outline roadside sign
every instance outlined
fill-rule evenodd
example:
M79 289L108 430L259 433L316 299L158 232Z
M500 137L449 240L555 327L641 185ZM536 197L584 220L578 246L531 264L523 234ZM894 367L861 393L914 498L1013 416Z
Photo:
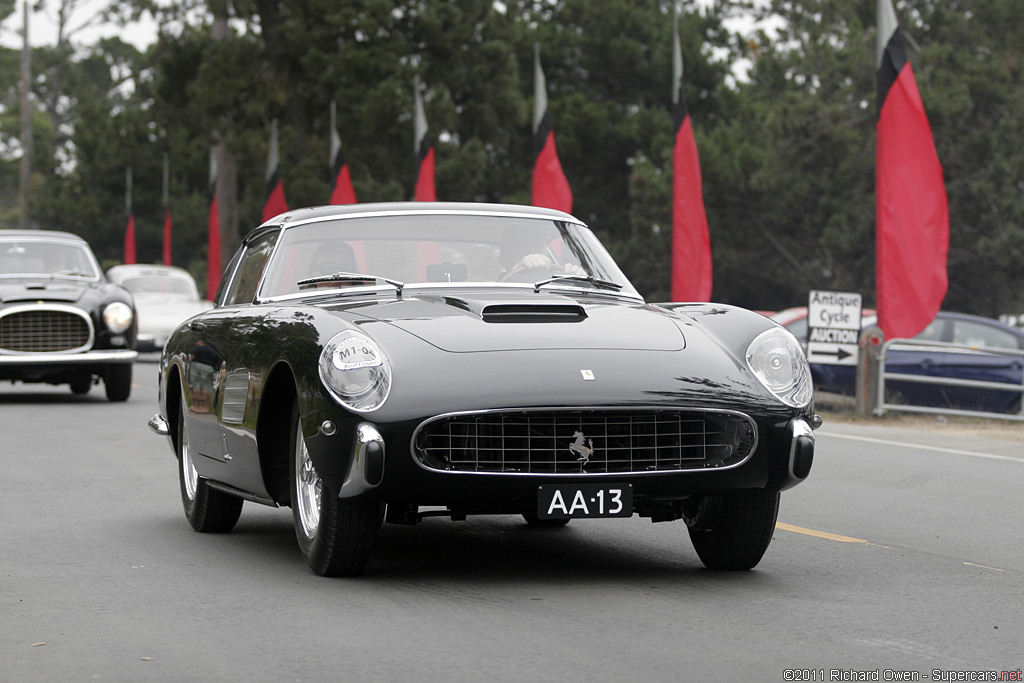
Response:
M812 363L856 366L858 362L858 340L861 328L862 296L858 293L813 290L809 293L807 352L808 360Z

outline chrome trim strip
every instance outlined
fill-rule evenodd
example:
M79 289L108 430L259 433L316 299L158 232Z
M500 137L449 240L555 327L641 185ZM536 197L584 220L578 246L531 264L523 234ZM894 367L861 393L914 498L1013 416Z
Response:
M697 407L634 406L579 406L570 408L559 407L505 408L474 411L460 411L443 414L424 420L413 431L409 447L409 452L415 464L424 470L432 473L451 475L519 477L562 478L586 477L605 478L644 476L661 476L683 474L693 474L710 471L719 472L734 469L748 462L757 451L760 435L756 422L748 415L738 410ZM680 413L705 413L737 417L749 422L754 435L749 454L741 460L730 465L712 468L627 472L595 473L536 473L451 471L434 469L426 466L417 456L416 438L425 426L433 422L450 418L498 413L520 413L527 412L568 413L582 411L608 412L653 411Z
M91 318L87 312L78 307L64 304L46 303L42 304L24 304L12 306L0 311L0 318L20 313L46 311L74 314L85 321L88 329L88 338L85 344L74 349L52 352L22 352L0 349L0 355L28 355L32 356L55 355L75 353L91 349L95 341L95 329Z
M369 211L321 216L299 219L290 219L280 224L283 229L289 229L297 226L329 221L373 217L389 217L423 215L450 215L484 217L519 218L549 221L554 220L571 223L587 227L581 220L568 214L563 215L554 213L548 214L511 211L460 209L444 209L423 207L415 209L398 209L379 211Z
M38 365L61 364L94 364L131 362L137 359L139 353L134 350L95 350L83 353L35 354L0 355L0 365Z

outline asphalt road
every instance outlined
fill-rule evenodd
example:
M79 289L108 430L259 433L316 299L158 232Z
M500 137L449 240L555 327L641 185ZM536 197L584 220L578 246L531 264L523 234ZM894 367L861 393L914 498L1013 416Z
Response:
M150 433L145 422L155 411L156 365L137 363L132 397L126 404L108 404L100 386L81 398L62 388L0 384L0 681L360 681L474 683L485 681L726 681L895 680L906 671L922 680L967 680L959 672L1018 672L1024 664L1024 447L1017 443L938 436L917 431L828 423L819 431L816 461L808 482L783 494L779 528L761 564L751 572L717 573L703 569L681 523L653 524L646 520L577 520L564 529L528 529L518 517L475 518L459 523L433 518L414 528L385 526L364 577L326 580L309 572L294 541L290 511L246 504L236 531L226 535L195 534L182 516L174 458L165 439Z

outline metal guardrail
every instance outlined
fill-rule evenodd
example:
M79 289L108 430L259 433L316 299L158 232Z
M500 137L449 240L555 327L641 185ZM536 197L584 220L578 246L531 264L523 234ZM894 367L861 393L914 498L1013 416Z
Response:
M891 346L910 347L939 348L984 355L1019 357L1024 361L1024 351L989 347L981 347L898 338L885 341L881 346L878 362L877 394L874 411L874 415L881 416L888 410L895 411L916 412L990 418L1017 421L1024 421L1024 398L1021 402L1020 413L997 413L982 411L889 403L885 402L885 383L890 380L947 386L955 386L1004 391L1019 393L1024 397L1024 371L1021 384L970 380L886 372L886 359Z

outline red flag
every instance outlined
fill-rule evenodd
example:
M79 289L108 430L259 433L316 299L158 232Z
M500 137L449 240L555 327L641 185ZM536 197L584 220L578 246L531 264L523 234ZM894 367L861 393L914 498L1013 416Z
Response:
M418 77L414 79L414 128L416 163L416 177L414 189L414 201L436 201L435 176L435 155L431 137L426 119L420 92L420 83Z
M710 302L712 287L712 263L710 241L702 190L702 178L698 153L684 94L683 68L678 28L678 13L674 18L673 73L673 111L675 130L673 157L673 211L671 300Z
M330 167L332 187L329 204L349 204L358 203L351 179L350 171L345 159L340 137L337 132L336 123L336 105L332 100L330 111Z
M126 170L126 213L128 217L124 241L124 245L123 264L136 264L136 248L135 221L132 209L132 170L129 166Z
M220 283L221 275L221 247L219 210L216 189L218 171L216 161L215 150L211 148L210 156L209 192L210 198L208 225L207 289L207 300L214 300Z
M572 192L559 160L547 102L546 83L539 59L539 45L535 43L535 100L533 130L535 159L532 180L531 205L540 206L571 212L573 203Z
M162 260L164 265L172 265L172 252L171 248L172 238L172 225L171 212L169 204L169 174L168 157L164 153L163 158L163 202L165 209L165 215L163 233L163 239Z
M124 255L123 264L136 264L136 258L135 220L134 215L129 215L126 230L124 244Z
M876 126L876 303L879 325L887 338L911 338L922 330L936 317L947 291L947 262L949 235L948 204L941 165L936 152L932 134L912 70L904 49L902 37L891 0L879 0L877 60L878 114Z
M163 241L162 260L164 265L172 265L172 251L171 247L172 241L172 219L170 205L165 205L165 215L163 231Z
M265 222L282 213L286 212L288 208L284 192L283 183L280 176L279 160L277 119L272 122L272 128L266 175L266 198L262 213L262 220Z

